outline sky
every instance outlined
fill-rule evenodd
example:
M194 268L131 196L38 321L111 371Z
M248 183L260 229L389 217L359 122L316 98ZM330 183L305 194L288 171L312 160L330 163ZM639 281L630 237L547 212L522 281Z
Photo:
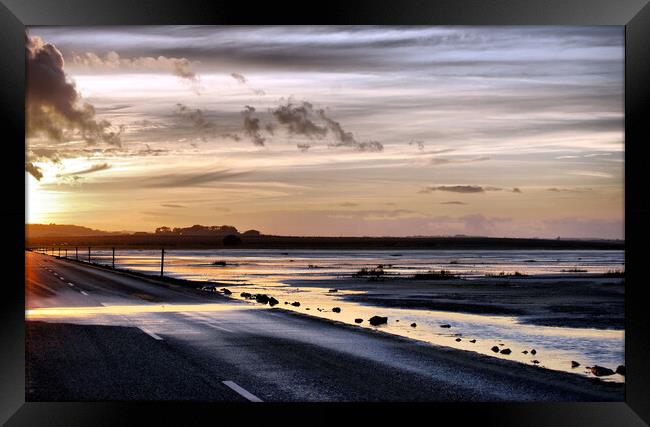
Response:
M26 37L27 75L26 102L26 222L81 225L104 230L152 231L159 226L232 225L241 230L256 229L266 234L330 236L400 236L477 235L499 237L566 237L619 239L624 237L624 28L616 26L586 27L330 27L145 26L141 27L29 27Z

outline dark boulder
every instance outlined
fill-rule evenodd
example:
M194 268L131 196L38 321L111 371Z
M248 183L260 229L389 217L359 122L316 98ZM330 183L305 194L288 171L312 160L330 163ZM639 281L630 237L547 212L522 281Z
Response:
M443 324L439 326L442 328L451 328L451 325L447 324Z
M255 296L256 302L263 304L267 304L269 302L269 298L267 295L263 294L258 294Z
M268 300L268 304L272 307L278 304L279 302L278 300L273 297L269 297Z
M223 293L223 294L227 295L231 295L232 293L229 289L225 288L221 288L221 290Z
M294 302L290 304L293 306L298 307L300 306L300 303L298 302Z
M526 350L522 351L523 354L527 354L530 353Z
M476 343L476 339L473 339L468 342L472 343Z
M500 350L498 346L493 346L491 349L493 352L498 353Z
M413 324L412 322L410 326L414 328L418 326L417 325L415 322Z
M362 323L363 321L364 320L360 318L356 318L354 321L356 322L354 323Z
M535 355L537 353L535 349L533 349L529 352L533 355Z
M214 266L225 266L227 265L226 261L215 261L211 264Z
M532 360L532 363L534 364L538 364L541 362L537 360Z
M501 349L500 353L506 355L507 355L511 354L511 350L508 348L506 348L502 350Z
M332 307L332 311L336 313L340 313L341 311L342 310L338 307L334 307L333 309Z
M579 367L580 365L580 363L576 361L571 361L571 367L574 368Z
M388 321L388 317L377 316L373 316L368 320L371 325L373 326L377 326L382 324L386 324Z
M329 292L333 293L338 292L338 289L329 289Z
M454 341L458 342L462 341L461 338L456 338L456 340Z
M616 372L608 368L596 365L591 368L591 373L596 376L600 377L601 376L607 376L612 375Z
M251 294L247 292L243 292L239 295L243 298L250 298L251 296Z
M616 371L615 372L620 375L625 376L626 374L626 369L624 365L619 365L616 369Z

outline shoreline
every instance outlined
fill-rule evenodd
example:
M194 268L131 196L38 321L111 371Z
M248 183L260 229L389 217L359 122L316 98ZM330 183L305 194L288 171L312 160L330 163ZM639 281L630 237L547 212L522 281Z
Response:
M338 325L355 330L363 330L367 332L382 334L413 343L430 346L447 351L457 351L478 356L486 360L507 362L518 366L535 369L541 369L545 371L576 377L586 380L604 384L624 384L624 382L613 382L597 378L541 366L534 366L514 360L508 360L485 355L473 350L466 350L438 344L412 337L408 337L391 332L350 324L343 321L324 317L292 309L286 309L281 304L273 308L279 308L284 313L301 316L319 321ZM231 287L238 294L234 289L247 286L243 284L238 284L210 281L200 281L175 278L166 276L162 278L149 274L118 268L114 269L109 266L97 263L88 264L87 262L61 257L59 259L102 270L137 278L157 285L170 286L182 286L200 290L205 287L214 288L212 292L200 292L208 297L220 296L222 298L226 298L230 301L255 303L255 299L251 301L241 297L224 295L221 291L217 291L217 287ZM324 285L315 281L303 281L320 288ZM343 298L354 297L349 295L342 295ZM301 286L309 287L304 282ZM273 296L271 291L269 289L269 296ZM361 285L365 280L358 281Z

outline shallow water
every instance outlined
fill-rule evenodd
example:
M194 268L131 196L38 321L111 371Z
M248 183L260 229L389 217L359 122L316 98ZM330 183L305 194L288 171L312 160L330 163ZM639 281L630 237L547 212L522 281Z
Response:
M396 276L443 269L470 279L490 274L519 272L528 275L581 275L570 271L580 270L590 274L624 269L624 251L456 251L323 251L261 250L174 250L165 252L165 275L186 279L228 283L236 298L242 292L267 293L281 301L277 307L356 325L355 318L364 319L360 327L371 327L366 320L375 315L388 316L389 323L378 328L384 331L439 345L461 349L530 364L536 359L541 367L590 375L584 367L596 364L613 368L624 363L624 331L543 326L520 323L516 317L457 313L445 311L377 307L345 300L343 296L361 292L340 290L334 294L327 288L305 284L315 280L350 281L352 274L361 268L382 265L387 274ZM116 252L116 267L152 273L160 272L160 251L142 250ZM110 251L97 251L92 254L93 262L111 264ZM490 349L495 345L502 349L509 348L512 352L509 356L494 352ZM624 381L624 376L615 375L602 378L609 381ZM571 360L580 361L581 367L571 368ZM300 307L289 306L286 302L300 302ZM216 261L225 261L225 266L211 265ZM332 307L341 307L341 313L331 312ZM536 349L536 355L521 353ZM452 328L441 328L440 324L450 324ZM415 321L416 327L409 326Z

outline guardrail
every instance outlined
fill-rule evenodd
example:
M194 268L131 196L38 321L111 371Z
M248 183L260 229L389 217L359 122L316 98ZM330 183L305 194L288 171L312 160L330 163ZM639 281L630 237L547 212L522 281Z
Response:
M70 247L52 246L43 246L39 247L26 248L27 250L62 259L73 259L80 262L86 262L93 265L92 258L92 246L87 246L87 259L80 258L79 253L79 246L74 247L74 257L68 255L68 249L72 249ZM160 266L160 277L163 277L164 273L165 249L161 247ZM111 247L111 267L115 270L116 249L115 247ZM105 250L105 246L100 248L94 248ZM63 257L62 254L62 248L63 250Z

